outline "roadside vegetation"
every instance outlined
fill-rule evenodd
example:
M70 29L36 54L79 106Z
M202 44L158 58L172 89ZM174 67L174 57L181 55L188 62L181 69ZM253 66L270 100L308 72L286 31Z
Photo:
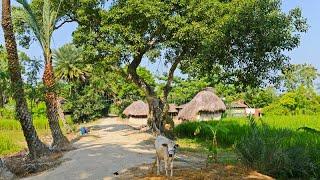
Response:
M296 116L268 116L261 118L254 119L246 118L225 118L220 121L198 122L191 122L180 124L175 128L175 132L178 137L184 139L190 139L191 142L196 142L205 146L207 150L211 148L213 136L208 129L204 129L195 135L195 133L200 124L204 123L214 127L219 123L220 129L224 129L223 131L218 129L216 137L219 151L223 153L225 149L231 149L244 164L261 172L274 177L285 178L299 177L320 178L319 170L320 156L316 153L320 146L320 138L319 134L320 124L320 120L318 115L298 115Z
M21 131L21 124L16 119L14 111L14 104L11 102L6 105L2 110L0 114L1 114L0 127L1 134L0 135L0 156L11 155L26 149L26 143L22 132ZM47 137L51 137L50 129L48 121L45 115L45 103L41 103L34 107L32 112L33 114L33 124L38 133L41 138ZM67 121L74 129L75 127L72 122L70 117L67 116ZM63 123L60 120L59 124L63 127ZM63 128L63 131L65 132L67 131ZM49 143L48 141L44 143Z
M300 44L301 35L307 32L309 26L300 9L295 8L283 13L281 0L213 0L209 1L117 0L108 3L104 0L71 1L53 0L19 0L13 6L10 0L2 0L2 25L5 43L0 45L0 157L11 155L24 150L28 152L27 164L47 156L51 154L72 149L66 134L71 130L77 133L77 124L93 121L109 114L115 114L121 117L124 109L134 101L141 100L148 103L150 111L148 118L149 124L153 130L158 129L168 137L178 137L178 142L182 144L182 151L193 152L203 152L207 154L208 163L231 162L238 162L272 176L282 178L320 178L319 136L320 126L320 102L319 87L315 84L320 72L311 64L292 64L287 52L297 48ZM170 103L181 105L187 103L201 90L207 87L213 87L215 92L228 108L235 101L243 101L251 108L262 109L263 118L234 118L229 115L227 110L221 121L197 122L189 122L173 127L173 121L168 112ZM71 41L56 49L51 46L56 31L64 27L68 23L76 24ZM37 44L41 52L40 58L26 53L32 42ZM50 143L45 140L46 136L52 137Z

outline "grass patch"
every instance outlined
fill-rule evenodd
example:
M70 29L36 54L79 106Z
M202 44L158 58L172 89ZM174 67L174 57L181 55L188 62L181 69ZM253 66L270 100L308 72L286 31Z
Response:
M179 144L179 151L186 152L190 152L203 153L207 153L208 151L205 147L205 142L200 140L194 139L181 138L183 139L177 139L176 143Z
M320 145L320 137L317 133L320 129L320 118L317 116L310 116L300 115L298 116L267 116L258 119L252 120L257 130L252 131L252 125L247 118L226 118L219 122L221 126L228 131L217 131L218 151L218 158L219 162L237 162L239 156L244 164L267 174L279 178L305 177L312 178L320 178L320 157L319 153ZM194 133L200 123L198 122L187 122L179 125L175 128L175 132L178 138L188 139L196 142L207 149L209 143L212 139L212 133L205 129L196 135ZM296 130L301 127L306 127L316 129L313 131ZM204 122L214 127L218 122L216 121Z
M1 130L0 139L0 156L3 156L15 153L20 151L27 147L23 133L21 129L21 126L19 121L15 120L11 120L1 119L0 122L0 132ZM38 116L34 117L33 123L35 127L39 137L50 135L51 133L47 118L46 117L42 115L43 116ZM72 124L72 121L70 116L66 116L66 119L73 129L76 129L76 126ZM64 132L63 124L60 120L59 122L60 126Z
M11 154L20 150L24 147L12 141L12 136L10 136L7 134L5 134L1 133L0 136L0 155L6 155Z

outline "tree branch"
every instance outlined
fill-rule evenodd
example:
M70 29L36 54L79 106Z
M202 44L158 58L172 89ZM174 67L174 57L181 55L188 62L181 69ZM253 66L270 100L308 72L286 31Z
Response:
M142 88L145 92L147 96L154 96L155 94L155 93L151 86L143 79L137 74L137 69L141 63L143 55L145 54L146 50L146 49L142 50L138 50L138 52L136 56L134 57L133 61L129 64L128 69L128 79L129 79L134 82L137 86Z
M171 67L168 73L168 78L165 86L163 90L164 95L163 96L163 105L164 103L163 116L164 116L168 113L169 109L169 106L167 101L169 93L171 89L171 85L173 80L174 74L175 71L177 67L181 61L182 60L182 56L180 55L174 62Z
M75 20L71 19L66 19L68 20L64 20L61 24L54 27L54 30L56 30L60 28L66 23L75 22Z

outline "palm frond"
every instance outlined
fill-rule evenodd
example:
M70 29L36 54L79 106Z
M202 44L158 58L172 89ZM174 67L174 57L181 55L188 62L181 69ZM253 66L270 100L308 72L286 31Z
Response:
M51 7L50 0L44 0L44 2L42 12L42 22L39 22L36 17L27 0L17 0L17 2L21 4L27 14L26 21L30 27L33 31L34 34L38 40L41 46L44 51L50 49L51 44L51 40L54 29L57 19L58 13L60 8L60 4L61 4L63 0L60 0L59 5L59 7L55 10L54 11Z
M42 48L44 48L43 36L43 31L37 20L35 15L32 10L27 0L17 0L17 2L21 4L23 7L25 11L27 16L25 18L26 22L30 27L33 31L35 36L38 40Z

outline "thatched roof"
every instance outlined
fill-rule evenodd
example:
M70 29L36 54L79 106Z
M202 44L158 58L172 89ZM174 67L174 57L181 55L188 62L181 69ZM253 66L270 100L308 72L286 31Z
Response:
M130 116L147 116L148 114L149 109L148 104L143 102L144 101L139 100L134 102L126 108L123 112L123 115L124 113L127 117Z
M171 113L178 113L177 106L174 104L169 104L169 108L168 112Z
M233 108L248 108L248 105L242 100L237 100L239 101L235 101L231 103L230 107Z
M176 109L183 109L185 107L187 103L186 104L182 104L182 105L176 107Z
M186 104L184 108L179 112L178 117L179 119L188 120L192 120L196 119L197 114L202 111L203 112L212 112L225 111L226 107L224 103L214 92L213 88L205 88L205 89L197 94L190 102Z

